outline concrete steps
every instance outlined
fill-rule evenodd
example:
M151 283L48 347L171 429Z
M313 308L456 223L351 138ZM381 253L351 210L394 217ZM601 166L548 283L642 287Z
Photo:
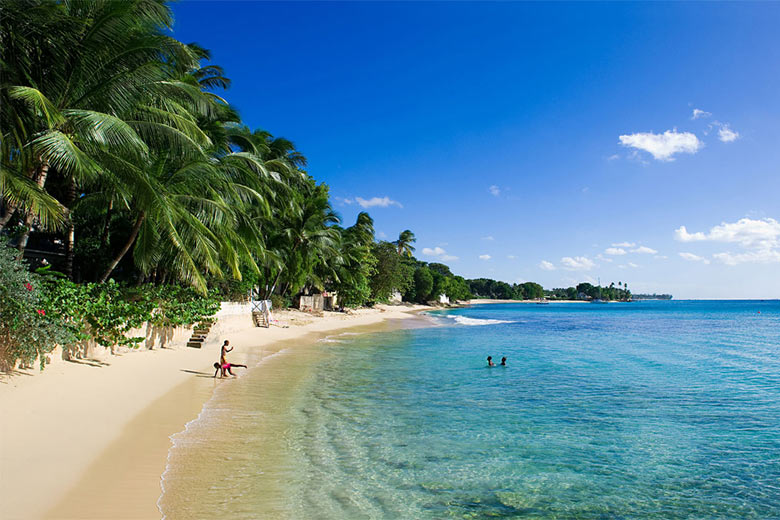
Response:
M212 324L211 322L202 322L193 329L193 333L191 337L187 343L187 347L196 348L202 348L210 331Z
M270 325L267 320L266 314L262 312L254 311L253 310L252 315L254 324L256 327L260 327L269 328Z

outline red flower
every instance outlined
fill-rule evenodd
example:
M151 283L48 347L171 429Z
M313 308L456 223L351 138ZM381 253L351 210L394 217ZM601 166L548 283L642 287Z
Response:
M24 284L25 288L29 291L33 291L33 286L28 282Z
M45 316L45 311L41 309L40 309L36 311L39 313L37 314Z

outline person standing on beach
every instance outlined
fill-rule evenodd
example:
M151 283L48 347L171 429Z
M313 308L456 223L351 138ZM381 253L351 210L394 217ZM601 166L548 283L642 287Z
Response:
M229 340L225 340L221 348L220 360L219 363L221 368L222 376L224 378L226 374L226 370L229 370L229 365L226 360L226 354L234 349L229 347Z
M225 340L221 348L220 361L214 364L216 370L214 376L221 372L221 377L225 377L228 372L231 376L235 376L231 369L233 367L238 367L247 368L247 366L242 364L229 363L226 359L226 354L234 349L232 348L228 348L229 344L229 340Z

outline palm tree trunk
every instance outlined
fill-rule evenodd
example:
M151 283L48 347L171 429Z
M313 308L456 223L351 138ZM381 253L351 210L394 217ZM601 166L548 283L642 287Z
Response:
M281 267L274 280L273 284L271 285L269 290L268 290L264 299L269 299L271 295L272 295L275 288L283 271L283 267Z
M107 210L106 215L104 227L101 237L101 249L106 246L109 234L113 207L113 199L111 199Z
M2 217L0 217L0 231L2 231L13 215L16 211L17 205L9 201L5 207L5 211Z
M145 218L145 213L141 212L138 216L128 239L122 249L112 261L108 268L99 281L100 283L104 283L130 248L136 239L140 230L140 228Z
M25 217L24 224L25 229L24 233L20 238L18 243L19 259L23 258L24 253L30 234L34 217L33 212L28 210ZM37 180L39 188L43 189L47 178L49 167L48 163L44 161L40 166L40 168Z
M284 269L284 266L282 266L276 276L268 294L267 294L265 299L268 299L275 289L281 275ZM290 251L289 256L291 256L302 242L299 238L293 245Z
M66 250L65 267L64 272L72 281L73 279L74 247L75 247L75 225L73 221L72 209L76 199L77 194L75 180L71 177L69 184L67 205L68 209L67 216Z

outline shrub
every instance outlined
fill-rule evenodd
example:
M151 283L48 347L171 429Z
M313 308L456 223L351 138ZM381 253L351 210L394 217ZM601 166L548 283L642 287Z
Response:
M286 296L282 296L278 294L271 294L270 298L272 306L272 309L279 310L290 308L292 305L290 298Z
M65 325L56 313L52 313L46 304L47 300L40 275L30 272L24 262L16 258L17 254L16 250L9 247L5 241L0 241L0 361L5 369L10 369L19 361L25 365L30 365L40 358L40 369L45 367L45 354L49 353L58 345L70 344L76 340L73 329Z
M69 346L89 338L106 348L117 345L134 347L143 341L144 337L128 337L127 332L147 322L158 327L173 327L197 324L211 319L221 307L217 292L202 296L192 289L187 287L146 285L130 287L113 282L77 284L45 267L32 274L24 262L16 259L17 252L0 241L0 363L3 369L9 369L19 361L29 366L37 359L41 359L41 370L45 364L45 355L58 345Z
M64 319L81 339L92 338L100 345L108 347L116 345L136 346L145 338L126 336L130 330L141 326L146 322L159 327L173 327L196 324L213 317L219 309L220 303L214 294L202 297L192 289L175 286L157 286L150 284L132 287L126 287L115 282L78 284L56 277L49 277L46 281L49 308Z

